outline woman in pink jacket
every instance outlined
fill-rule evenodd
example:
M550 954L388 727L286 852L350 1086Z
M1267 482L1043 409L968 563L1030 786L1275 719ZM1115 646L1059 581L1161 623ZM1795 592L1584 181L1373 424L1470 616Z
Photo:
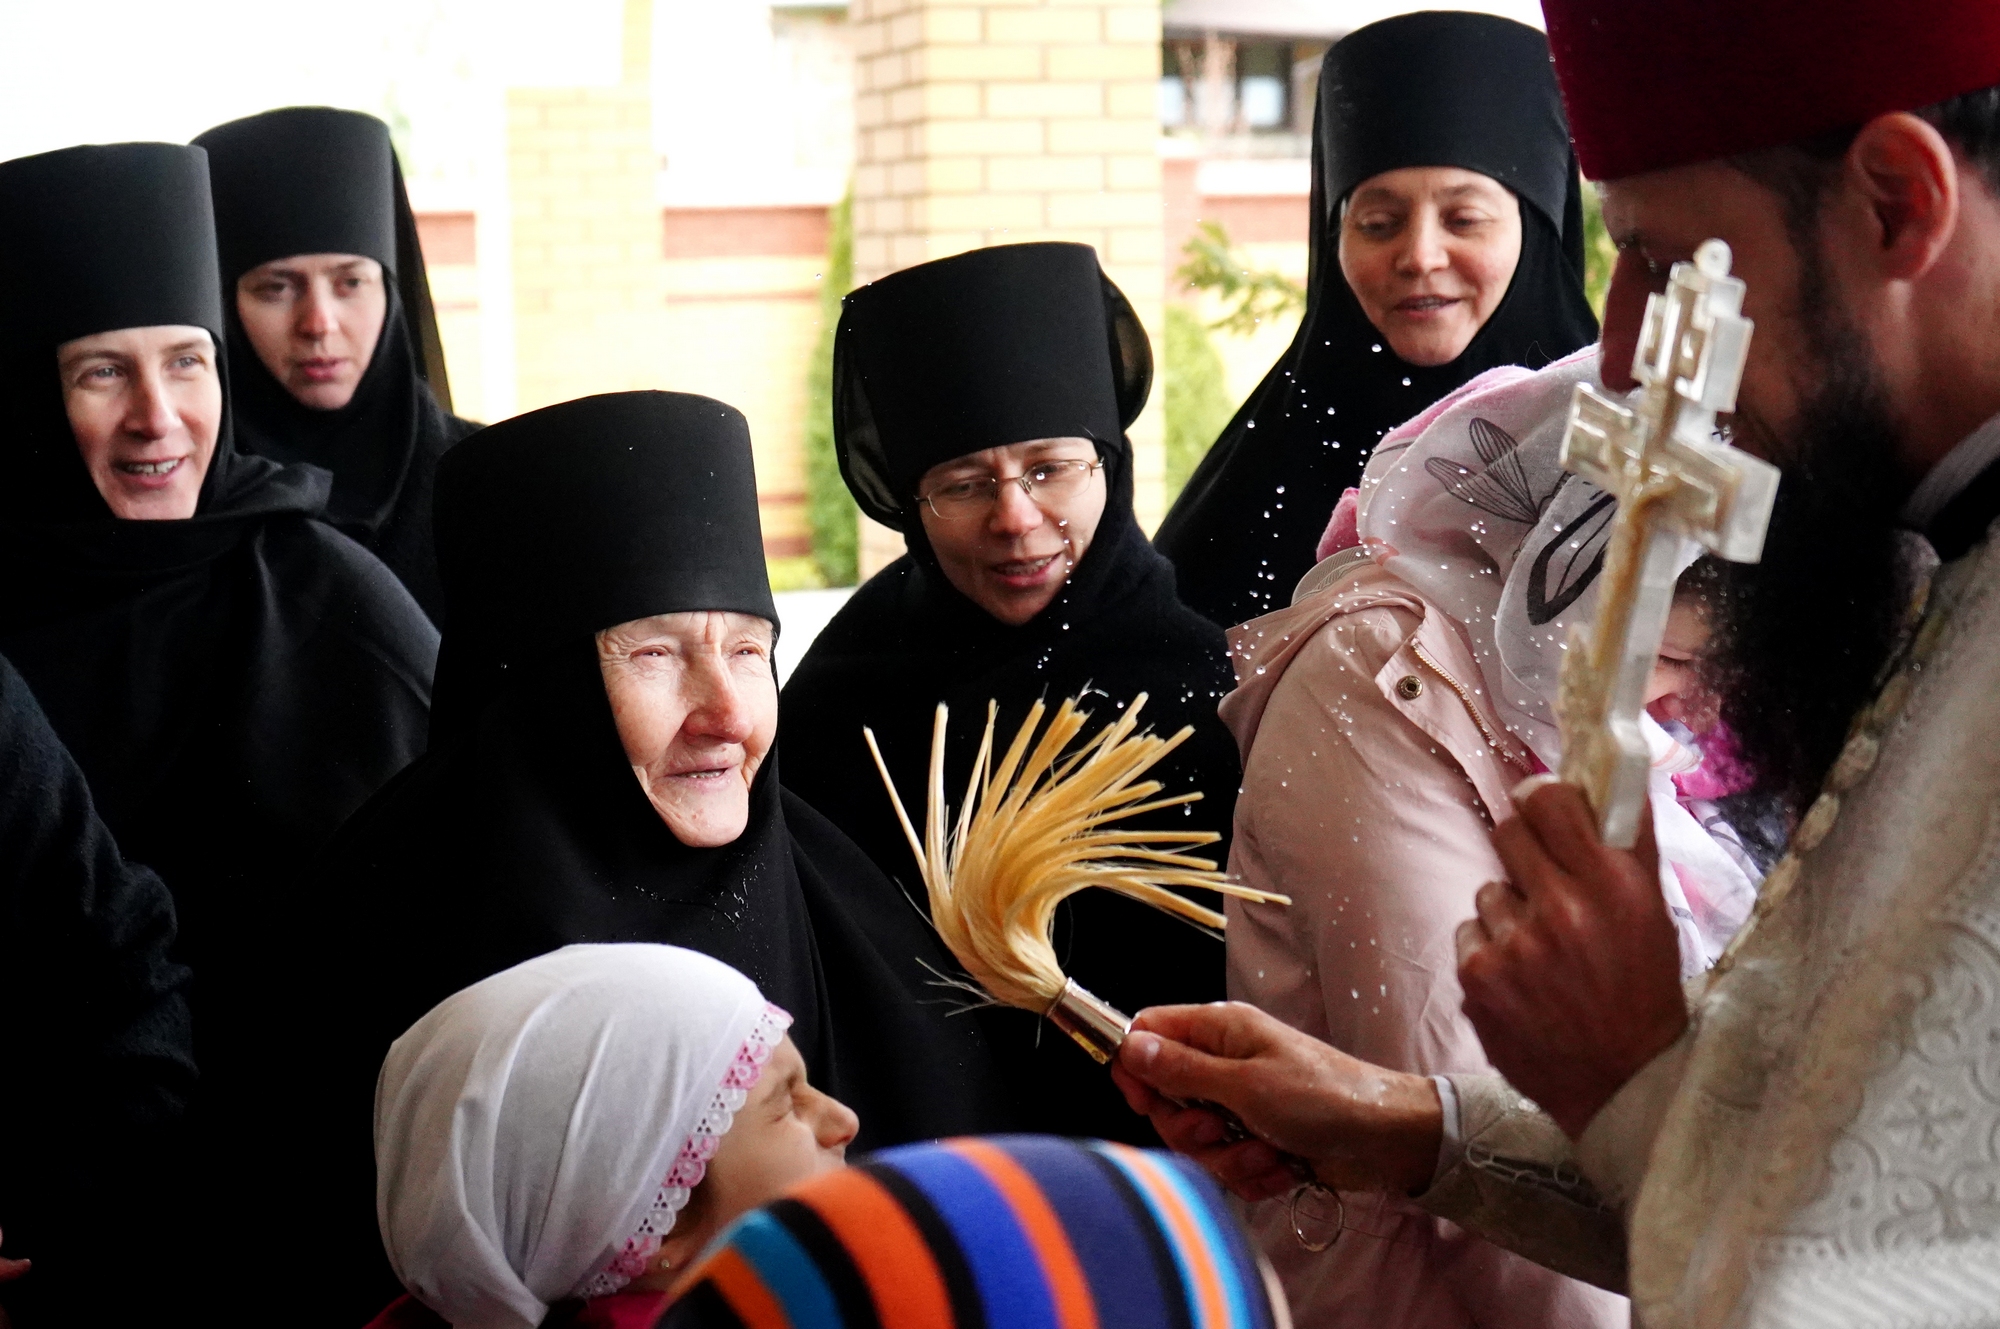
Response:
M1354 500L1345 501L1321 552L1332 552L1302 583L1292 605L1231 633L1239 686L1221 705L1245 758L1229 869L1247 884L1290 894L1292 907L1229 905L1229 993L1350 1054L1387 1067L1434 1075L1490 1070L1461 1005L1453 938L1481 883L1505 876L1489 839L1519 780L1555 764L1554 683L1569 624L1589 620L1611 500L1561 470L1556 453L1574 383L1595 376L1594 347L1540 371L1495 369L1384 439ZM1623 1326L1625 1299L1502 1250L1423 1210L1422 1197L1346 1196L1343 1226L1331 1248L1332 1225L1283 1199L1250 1206L1249 1220L1305 1324L1364 1326ZM1656 753L1656 825L1670 869L1662 884L1683 931L1684 968L1696 973L1710 961L1754 900L1755 867L1726 833L1714 839L1676 799L1670 776L1700 763L1690 744L1649 723ZM1456 1163L1448 1144L1439 1175ZM1442 1080L1448 1127L1454 1105Z

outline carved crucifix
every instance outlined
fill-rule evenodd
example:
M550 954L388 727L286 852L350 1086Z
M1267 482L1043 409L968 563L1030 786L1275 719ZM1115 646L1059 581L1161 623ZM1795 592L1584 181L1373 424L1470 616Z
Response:
M1728 275L1732 256L1726 243L1712 238L1698 248L1693 262L1674 264L1666 291L1649 297L1633 372L1641 385L1628 406L1584 383L1577 387L1560 453L1564 467L1609 493L1617 500L1592 626L1575 628L1564 659L1557 705L1562 741L1561 777L1586 791L1608 845L1627 848L1636 841L1650 758L1640 725L1645 689L1658 654L1688 539L1733 562L1758 561L1779 477L1778 469L1715 438L1715 413L1732 410L1753 324L1740 313L1745 284Z

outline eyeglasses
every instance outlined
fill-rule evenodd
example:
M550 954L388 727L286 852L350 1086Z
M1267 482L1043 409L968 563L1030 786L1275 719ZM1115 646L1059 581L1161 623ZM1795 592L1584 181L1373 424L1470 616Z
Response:
M1094 473L1105 464L1099 461L1059 460L1040 463L1018 476L1006 477L988 476L951 482L919 497L939 519L950 521L975 518L983 515L996 503L1003 484L1018 484L1029 499L1045 509L1062 505L1081 496Z

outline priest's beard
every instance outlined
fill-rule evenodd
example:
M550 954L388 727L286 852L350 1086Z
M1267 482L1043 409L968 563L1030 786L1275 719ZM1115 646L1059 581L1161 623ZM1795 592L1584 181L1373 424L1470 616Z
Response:
M1813 388L1789 437L1777 438L1752 419L1739 419L1736 432L1760 439L1757 450L1780 464L1784 472L1760 563L1719 568L1711 598L1708 674L1722 700L1721 718L1732 729L1757 784L1729 818L1773 851L1813 797L1844 742L1853 713L1872 698L1878 673L1898 641L1917 569L1896 517L1908 486L1895 465L1895 431L1866 344L1828 297L1818 263L1809 262L1802 290L1803 326L1810 330Z

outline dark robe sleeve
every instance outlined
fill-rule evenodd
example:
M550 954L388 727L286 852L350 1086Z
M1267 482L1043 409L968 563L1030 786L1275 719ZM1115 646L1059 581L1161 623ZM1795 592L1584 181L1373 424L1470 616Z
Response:
M56 1307L115 1288L133 1288L146 1258L116 1231L135 1205L157 1215L172 1202L162 1190L195 1077L186 994L190 973L167 957L176 930L172 899L153 872L125 860L97 813L85 780L13 666L0 659L0 963L0 1002L8 1045L0 1104L0 1218L9 1255L34 1259L33 1272L3 1292L19 1326L58 1322ZM107 1259L106 1242L115 1242L121 1253Z

